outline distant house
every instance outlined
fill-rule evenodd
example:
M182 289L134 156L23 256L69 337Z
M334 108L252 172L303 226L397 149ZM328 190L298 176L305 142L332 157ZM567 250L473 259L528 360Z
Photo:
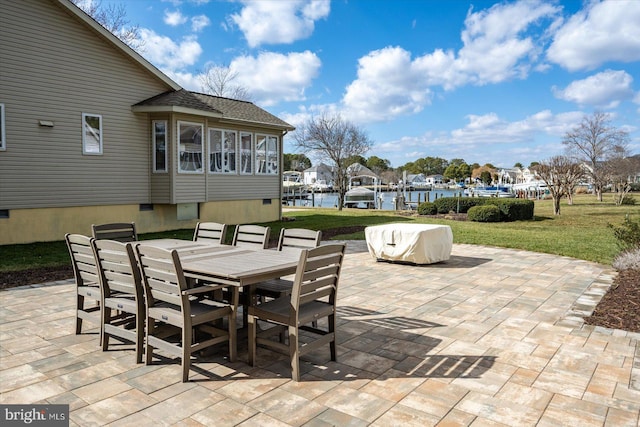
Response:
M428 187L427 180L424 174L408 174L407 177L407 181L405 184L413 188L424 188Z
M68 0L19 0L0 3L0 209L0 244L61 240L67 232L89 234L91 223L135 221L140 233L191 227L198 221L215 221L233 224L278 220L281 216L282 136L294 127L251 103L190 92L184 89L123 43Z
M443 184L443 175L439 174L434 174L436 175L430 175L425 177L425 183L428 185L439 185Z
M328 185L333 185L333 172L332 168L327 165L323 163L319 163L319 164L303 171L303 180L306 185L312 185L318 182L324 181L323 182Z

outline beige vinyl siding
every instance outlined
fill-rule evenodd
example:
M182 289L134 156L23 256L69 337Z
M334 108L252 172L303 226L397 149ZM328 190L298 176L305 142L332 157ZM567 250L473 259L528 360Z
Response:
M1 0L0 32L0 102L5 103L8 150L0 153L0 208L7 209L141 203L149 203L151 199L150 180L150 121L146 114L132 114L131 105L170 89L167 85L108 43L91 29L50 1L24 0L17 2ZM82 112L102 115L103 154L87 156L82 154ZM54 121L54 127L39 127L38 120Z

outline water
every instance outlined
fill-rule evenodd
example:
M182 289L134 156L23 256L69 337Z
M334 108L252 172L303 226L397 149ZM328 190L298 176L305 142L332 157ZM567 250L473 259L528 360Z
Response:
M441 189L431 190L432 191L421 190L406 192L406 202L422 203L427 200L433 202L435 198L448 197L453 197L459 195L465 196L461 190ZM328 208L337 207L338 195L334 191L333 193L317 193L309 194L308 200L295 200L295 206L321 207ZM393 199L397 196L397 192L393 191L378 192L378 197L382 196L383 200L382 205L382 210L396 210ZM289 206L293 206L293 201L289 201ZM360 206L365 206L361 204Z

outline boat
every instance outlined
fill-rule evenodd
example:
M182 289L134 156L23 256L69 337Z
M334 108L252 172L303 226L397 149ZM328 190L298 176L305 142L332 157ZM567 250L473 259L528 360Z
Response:
M464 193L472 197L487 197L510 198L515 198L516 194L512 191L511 187L502 185L496 186L477 186L474 188L467 188Z
M376 200L376 193L375 191L365 187L356 187L349 190L345 193L345 199L344 204L346 208L353 207L358 207L359 204L363 204L370 209L375 208Z
M310 195L307 190L306 186L302 180L302 173L297 171L283 171L282 194L283 203L284 202L297 199L308 199Z
M356 175L349 178L349 190L345 193L344 202L344 206L348 208L353 207L357 207L362 203L366 209L375 209L376 207L378 197L377 186L377 177L369 175ZM366 178L373 180L373 190L364 186L354 185L356 183L362 183L362 178Z

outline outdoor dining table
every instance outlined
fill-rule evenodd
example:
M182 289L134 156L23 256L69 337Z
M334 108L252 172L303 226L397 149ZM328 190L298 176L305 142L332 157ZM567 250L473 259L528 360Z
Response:
M146 244L171 250L175 248L178 252L185 277L200 280L204 283L213 283L217 288L221 285L234 286L248 294L245 304L256 304L256 299L253 286L263 281L295 274L302 250L298 248L285 248L281 250L269 249L258 249L220 244L204 243L175 239L158 239L154 240L139 241L140 244ZM237 313L237 301L233 309Z

